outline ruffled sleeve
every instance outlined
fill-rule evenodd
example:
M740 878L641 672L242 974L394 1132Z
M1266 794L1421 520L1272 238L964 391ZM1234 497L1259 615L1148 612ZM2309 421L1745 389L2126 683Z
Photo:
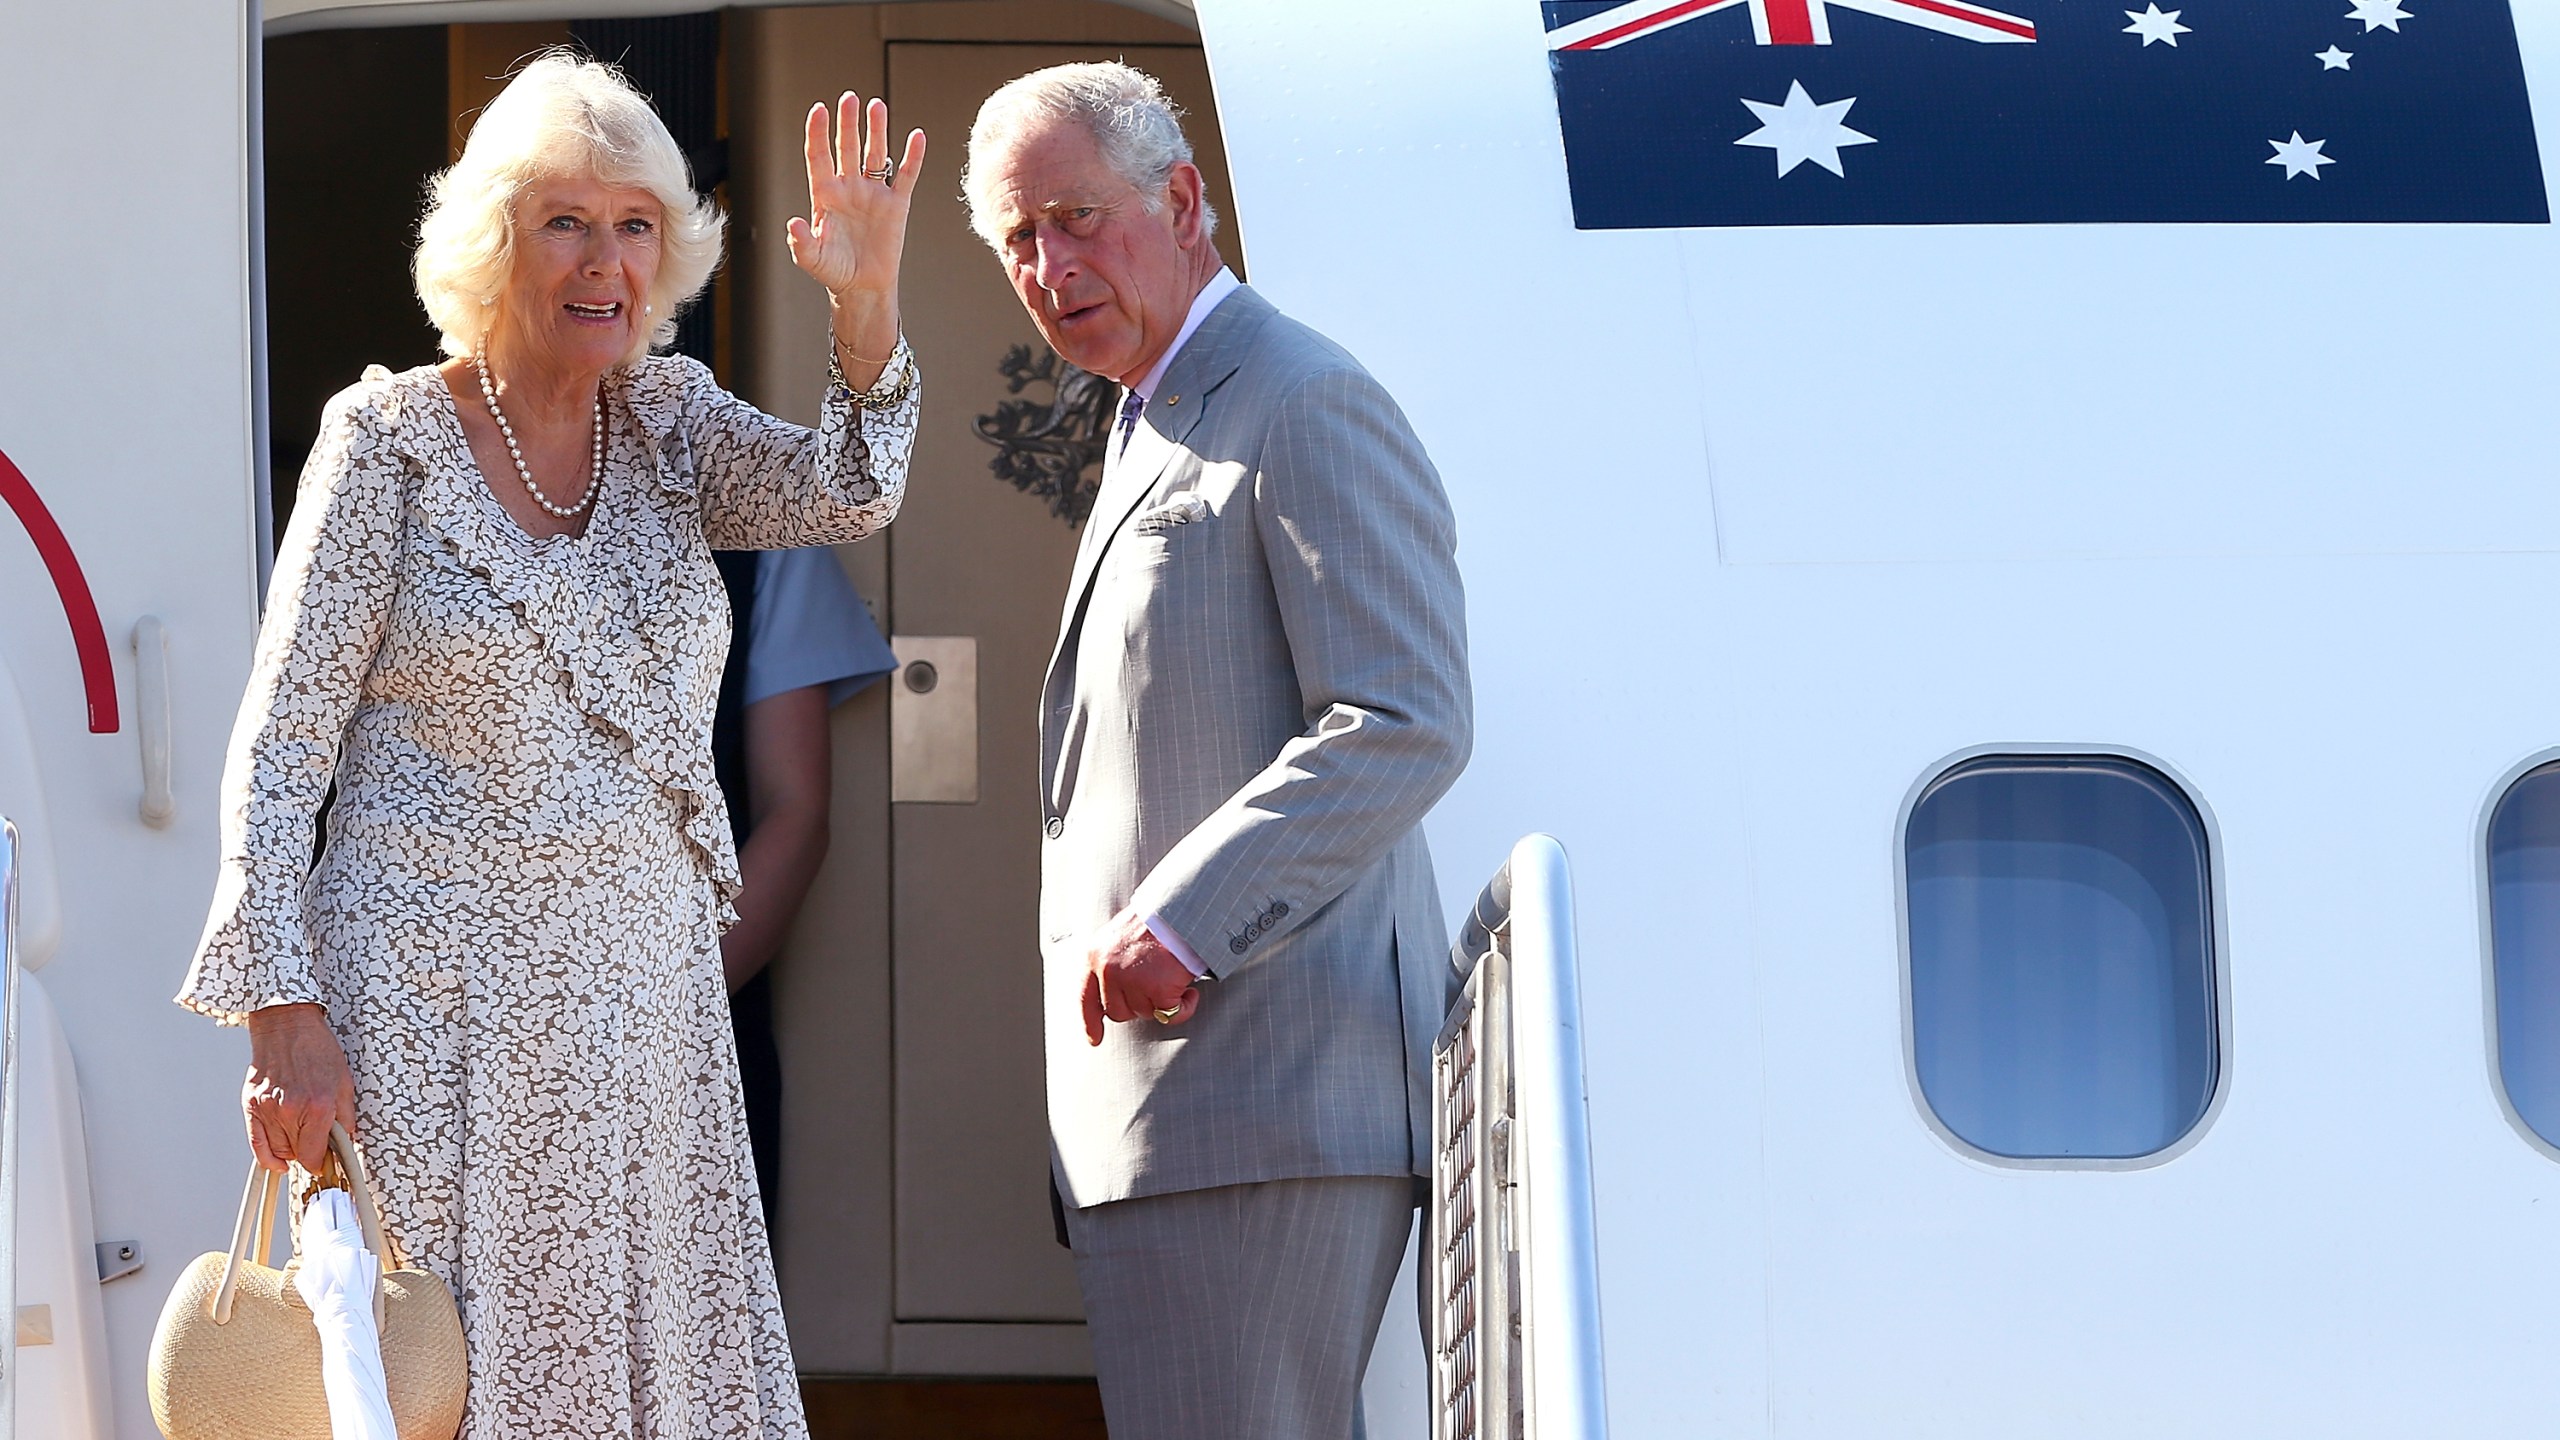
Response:
M707 538L715 549L751 550L784 549L857 540L891 523L903 497L920 414L921 385L913 352L902 337L884 372L881 388L906 390L894 405L867 409L845 385L829 384L816 431L773 417L722 389L701 366L688 363L684 425Z
M314 851L316 815L334 777L338 755L397 594L402 513L401 458L387 445L390 378L377 370L331 401L301 482L292 520L280 546L249 683L233 733L221 791L221 860L212 911L177 1002L230 1025L266 1006L320 1001L305 918L304 889Z

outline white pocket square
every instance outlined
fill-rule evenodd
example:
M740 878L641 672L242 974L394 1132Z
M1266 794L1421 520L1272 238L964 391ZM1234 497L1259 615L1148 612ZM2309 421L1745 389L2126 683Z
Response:
M1162 533L1174 527L1210 517L1211 511L1206 501L1196 493L1184 493L1158 507L1139 514L1133 522L1133 530L1141 535Z

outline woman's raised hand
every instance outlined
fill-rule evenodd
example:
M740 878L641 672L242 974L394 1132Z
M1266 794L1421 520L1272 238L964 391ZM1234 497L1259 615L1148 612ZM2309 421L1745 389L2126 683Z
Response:
M923 131L910 131L902 158L884 185L880 178L888 164L888 112L886 102L874 98L867 106L850 90L839 98L833 136L826 104L813 104L807 118L806 152L811 198L810 216L789 221L788 244L795 263L830 292L840 304L860 299L893 301L910 205L927 148Z

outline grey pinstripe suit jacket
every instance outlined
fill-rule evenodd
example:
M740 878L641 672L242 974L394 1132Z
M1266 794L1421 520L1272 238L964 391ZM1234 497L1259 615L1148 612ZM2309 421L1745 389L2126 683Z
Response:
M1042 699L1043 889L1047 1081L1057 1182L1070 1205L1291 1177L1428 1173L1428 1054L1456 986L1420 820L1463 769L1473 738L1454 519L1437 474L1392 398L1345 352L1245 288L1223 300L1179 353L1105 483L1083 537ZM1086 936L1128 905L1167 920L1216 974L1187 1025L1114 1024L1099 1050L1084 1041L1079 1000Z

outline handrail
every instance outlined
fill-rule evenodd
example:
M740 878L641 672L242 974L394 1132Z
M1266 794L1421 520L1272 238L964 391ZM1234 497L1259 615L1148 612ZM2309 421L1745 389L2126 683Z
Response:
M0 815L0 1440L14 1440L17 1366L16 1347L17 1313L15 1255L17 1203L17 1116L19 1084L18 1027L18 982L20 963L18 947L20 838L16 826Z
M1434 1049L1434 1153L1430 1259L1436 1296L1431 1325L1433 1440L1605 1440L1607 1428L1597 1275L1596 1235L1569 866L1561 846L1549 836L1531 835L1520 842L1471 908L1454 947L1453 963L1469 976Z
M169 660L166 627L156 615L147 615L138 620L131 637L135 656L135 705L143 785L137 816L152 829L166 829L176 816L171 783L172 724L168 677Z

